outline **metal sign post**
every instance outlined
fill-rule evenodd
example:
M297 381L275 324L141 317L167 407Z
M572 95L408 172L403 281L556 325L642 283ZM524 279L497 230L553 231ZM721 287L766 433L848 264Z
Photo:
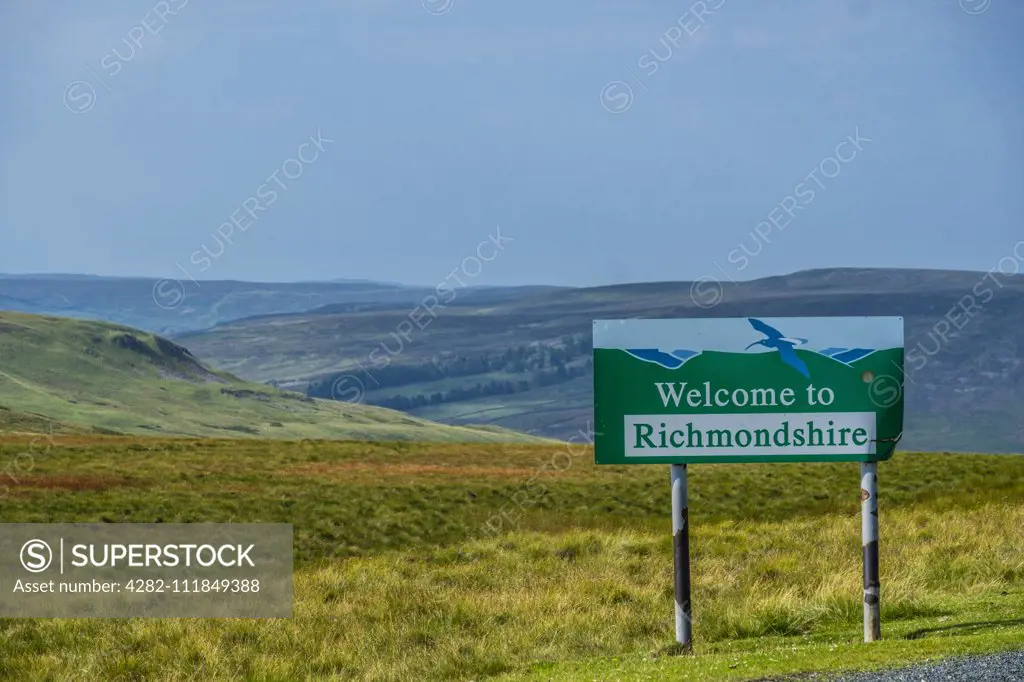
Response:
M688 481L686 464L673 464L670 466L671 482L672 526L674 555L675 619L676 640L685 649L692 649L691 573L690 568L688 508Z
M881 639L879 558L878 543L879 537L877 491L877 473L878 467L877 462L863 462L861 466L861 504L862 522L864 601L864 640L867 644Z

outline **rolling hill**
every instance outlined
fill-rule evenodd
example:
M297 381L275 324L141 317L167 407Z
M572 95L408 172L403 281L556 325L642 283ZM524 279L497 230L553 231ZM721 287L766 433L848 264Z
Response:
M351 280L299 283L259 283L228 281L198 281L168 279L103 277L76 275L0 275L0 310L113 322L164 335L208 329L220 323L253 316L299 312L334 304L347 304L360 308L414 306L436 288ZM460 297L502 298L519 293L519 288L481 288L459 292ZM524 287L523 290L547 290L551 287Z
M590 334L593 319L684 317L903 315L906 321L907 373L907 426L903 446L912 449L1024 453L1024 367L1020 361L1024 333L1017 322L1024 318L1024 276L933 270L867 269L826 269L737 283L695 285L690 282L666 282L527 292L501 300L482 301L461 296L427 318L408 304L359 309L350 305L334 305L306 312L236 321L205 332L178 337L196 356L247 379L275 384L323 398L354 399L400 409L420 417L454 424L485 423L562 438L586 431L591 415L592 393Z
M61 431L115 434L143 434L163 436L361 439L471 441L536 440L501 429L445 426L387 409L315 399L262 385L247 383L229 374L206 367L181 346L157 336L114 324L0 312L0 431Z

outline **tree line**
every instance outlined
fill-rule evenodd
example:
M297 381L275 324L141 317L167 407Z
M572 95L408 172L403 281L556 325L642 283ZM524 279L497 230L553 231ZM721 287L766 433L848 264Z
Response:
M454 378L469 377L491 373L522 374L523 379L479 381L474 384L410 396L367 397L367 403L402 410L410 410L427 405L466 400L487 396L516 393L559 383L588 374L592 368L590 335L574 334L545 343L535 342L498 351L473 354L442 353L423 363L411 364L392 363L385 367L372 370L374 385L365 387L377 394L383 389ZM306 391L308 397L335 399L332 390L337 380L355 372L349 371L326 375L310 382Z
M529 379L517 380L492 380L465 387L458 387L442 392L422 393L409 396L397 395L386 398L375 398L371 396L367 400L368 404L404 411L412 410L429 405L470 400L488 396L513 394L560 383L582 376L590 374L592 370L592 360L588 358L585 362L573 366L559 365L553 369L532 372Z

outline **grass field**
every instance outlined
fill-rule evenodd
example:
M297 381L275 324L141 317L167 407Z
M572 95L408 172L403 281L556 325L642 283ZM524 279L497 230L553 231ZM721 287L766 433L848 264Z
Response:
M958 653L1020 648L1024 633L1024 460L1010 456L901 454L880 466L883 643L861 645L859 473L855 464L693 466L690 474L696 655L674 656L668 470L660 466L596 468L589 447L565 446L139 439L66 435L32 443L22 437L0 437L0 518L5 522L81 521L132 522L261 521L295 524L296 610L291 620L0 620L0 678L15 680L553 679L558 680L756 679L774 673L880 667Z

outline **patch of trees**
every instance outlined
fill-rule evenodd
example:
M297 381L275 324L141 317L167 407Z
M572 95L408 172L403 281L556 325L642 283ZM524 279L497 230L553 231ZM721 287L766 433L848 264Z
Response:
M489 396L514 394L560 383L589 374L592 370L592 360L588 360L575 366L558 365L552 369L532 372L529 379L517 380L492 380L465 387L456 387L443 392L423 393L410 396L397 395L387 398L378 399L371 397L367 400L368 404L404 411L414 410L421 407L451 402L466 401Z
M382 368L367 368L373 377L373 382L367 380L359 369L329 374L310 382L306 394L311 397L333 399L332 391L337 381L349 375L356 376L371 391L449 379L496 373L524 375L522 379L480 381L476 384L412 396L397 396L367 401L373 404L406 410L433 404L520 392L558 383L589 373L592 362L590 335L576 334L544 342L534 342L497 351L472 354L442 353L423 363L405 364L394 362Z

